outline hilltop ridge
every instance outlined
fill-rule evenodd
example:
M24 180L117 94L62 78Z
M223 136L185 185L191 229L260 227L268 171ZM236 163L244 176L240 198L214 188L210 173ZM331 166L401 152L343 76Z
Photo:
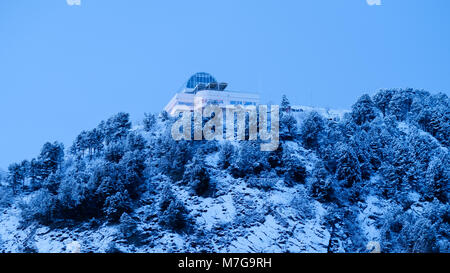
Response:
M348 112L291 105L284 96L280 109L294 109L280 112L280 148L273 152L261 152L257 141L174 141L169 134L174 119L166 113L146 114L141 126L133 126L127 113L119 113L90 130L83 131L68 148L57 142L45 144L36 159L11 164L0 188L0 252L69 252L72 241L79 242L82 252L369 252L374 244L379 244L383 252L450 252L448 186L450 174L449 162L450 102L445 94L431 94L425 91L409 89L379 90L374 96L362 95Z

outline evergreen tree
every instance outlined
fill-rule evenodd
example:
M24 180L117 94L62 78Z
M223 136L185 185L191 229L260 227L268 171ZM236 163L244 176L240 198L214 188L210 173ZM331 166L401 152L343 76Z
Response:
M112 195L107 197L106 198L103 208L103 211L107 219L112 222L118 222L122 214L131 211L130 198L127 190L123 191L124 192L119 191Z
M288 149L284 149L282 161L284 165L283 167L284 175L286 181L288 185L292 185L294 183L302 183L305 181L306 175L306 169L303 163L295 154L292 150Z
M280 116L279 127L280 140L292 140L297 137L298 132L297 121L293 116L292 114L285 114Z
M104 156L107 161L114 163L119 163L122 158L125 154L125 148L123 143L110 143L112 144L108 145L106 149L105 148Z
M221 167L223 169L227 169L232 163L234 159L235 151L234 146L228 142L225 142L220 148L218 166Z
M293 139L297 136L298 132L297 122L290 112L291 111L291 107L289 102L286 96L284 95L283 95L281 104L280 109L280 118L279 125L280 139L283 140L291 140Z
M371 122L376 116L376 108L369 95L365 94L364 95L360 97L356 103L352 106L352 112L351 114L354 121L357 125L361 125L365 123L366 122Z
M41 180L45 180L49 175L56 172L62 163L64 159L64 144L56 142L52 143L48 142L44 144L44 145L38 158L39 164L39 175Z
M374 168L372 165L373 159L372 161L372 156L373 152L371 149L369 140L370 138L368 134L363 130L358 130L355 134L350 140L350 144L352 147L358 160L361 173L361 178L364 180L369 180L372 174Z
M129 114L121 112L110 118L104 123L101 123L99 127L103 132L105 139L106 145L108 145L112 142L116 142L126 137L131 127L131 123L129 120Z
M387 109L389 105L391 99L394 93L394 91L392 90L381 90L373 97L373 101L375 105L376 105L383 115L384 117L387 113Z
M337 161L336 178L340 180L345 181L344 186L346 187L350 187L357 183L360 183L362 179L361 172L358 159L356 155L351 146L341 143L337 148L338 157Z
M161 199L159 203L159 223L163 226L178 232L184 230L188 227L189 223L189 212L181 201L177 198L169 187L165 187L162 191L161 195Z
M325 168L323 164L317 163L314 168L311 176L311 180L309 186L309 192L311 196L322 202L331 201L332 191L331 183L328 179L328 173Z
M146 132L150 132L154 127L156 123L156 118L154 114L149 113L145 113L145 118L143 119L144 129Z
M104 139L104 136L100 129L95 128L92 130L87 132L86 138L88 153L90 158L91 158L95 155L99 154L102 151L104 147L103 143Z
M123 166L124 174L123 172L124 180L124 185L129 194L132 199L136 199L139 197L143 190L145 179L144 171L146 167L145 160L145 154L141 151L135 150L133 151L128 151L123 157L120 162L120 165Z
M285 113L290 112L291 108L290 102L289 101L286 95L284 95L283 94L281 103L280 107L280 111L282 114L282 116L284 112Z
M139 134L135 133L131 133L128 135L127 142L127 149L131 151L141 151L145 149L146 144L146 140Z
M270 166L268 162L268 153L260 151L260 143L257 141L243 141L240 146L237 157L235 159L230 168L232 175L236 177L241 177L250 176L256 174L260 174L263 170L268 170Z
M405 89L407 90L400 90L395 92L390 100L387 113L395 117L398 121L402 121L406 119L408 113L411 109L411 107L413 100L413 90L409 89Z
M12 163L14 164L9 165L8 169L9 175L8 173L8 178L10 185L12 188L14 193L17 193L20 186L22 185L25 178L21 165L17 163Z
M125 213L123 213L120 218L119 223L120 221L120 230L124 236L125 238L129 238L133 236L136 232L137 227L137 223L129 214Z
M189 164L187 166L183 178L183 182L187 184L192 190L195 194L199 196L203 196L209 192L210 188L210 181L211 183L210 175L208 171L204 166L204 162L200 160L194 160Z
M426 172L425 196L429 200L436 198L440 201L445 204L448 202L448 195L450 191L449 185L450 177L450 162L448 154L444 154L446 155L437 156L432 159L430 163Z
M39 175L40 175L41 163L40 161L36 159L32 159L30 162L29 172L30 182L32 190L38 190L41 186L41 179Z
M310 149L314 149L318 148L319 143L320 139L325 127L324 119L316 112L311 112L304 121L301 127L300 132L301 137L303 141L304 147Z

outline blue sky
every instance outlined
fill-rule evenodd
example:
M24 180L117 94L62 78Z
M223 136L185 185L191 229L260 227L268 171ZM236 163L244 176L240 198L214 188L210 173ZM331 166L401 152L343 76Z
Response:
M68 6L65 0L1 0L0 5L0 168L6 169L9 163L36 156L44 142L59 140L68 147L80 130L93 128L102 120L119 111L129 112L134 120L140 120L145 112L158 112L191 74L200 71L210 72L220 81L229 82L229 89L259 92L263 102L277 103L283 93L295 104L312 105L336 108L348 108L363 93L374 93L378 88L411 87L450 94L450 0L382 0L382 6L369 6L365 0L199 0L159 1L137 0L81 0L81 6Z

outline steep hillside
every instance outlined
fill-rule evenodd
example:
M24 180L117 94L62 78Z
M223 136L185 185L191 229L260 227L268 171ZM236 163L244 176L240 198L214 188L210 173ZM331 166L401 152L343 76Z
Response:
M128 114L120 113L101 123L97 128L81 132L68 150L59 142L45 144L40 154L34 160L11 164L0 188L0 252L64 252L77 251L90 252L368 252L380 246L382 252L449 252L450 215L448 202L450 109L448 96L441 94L432 95L424 91L408 90L381 90L373 96L363 95L353 106L351 111L336 111L306 107L290 107L285 97L281 106L280 131L280 148L273 152L261 152L256 141L174 141L169 134L174 120L165 113L146 115L142 123L132 127Z

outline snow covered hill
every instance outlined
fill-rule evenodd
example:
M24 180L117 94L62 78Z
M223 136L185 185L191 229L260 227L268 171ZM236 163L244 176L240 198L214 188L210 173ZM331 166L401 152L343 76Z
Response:
M196 141L175 141L168 136L173 119L164 114L147 115L141 125L132 127L127 114L120 113L92 130L82 132L69 149L64 149L60 143L47 143L39 156L32 161L13 164L5 181L8 185L0 187L0 252L293 252L368 252L379 246L382 252L450 252L448 199L449 163L447 122L449 118L448 98L410 89L404 90L382 90L372 97L363 95L348 112L298 106L290 107L291 111L282 113L280 148L274 152L260 152L258 144L250 141Z

